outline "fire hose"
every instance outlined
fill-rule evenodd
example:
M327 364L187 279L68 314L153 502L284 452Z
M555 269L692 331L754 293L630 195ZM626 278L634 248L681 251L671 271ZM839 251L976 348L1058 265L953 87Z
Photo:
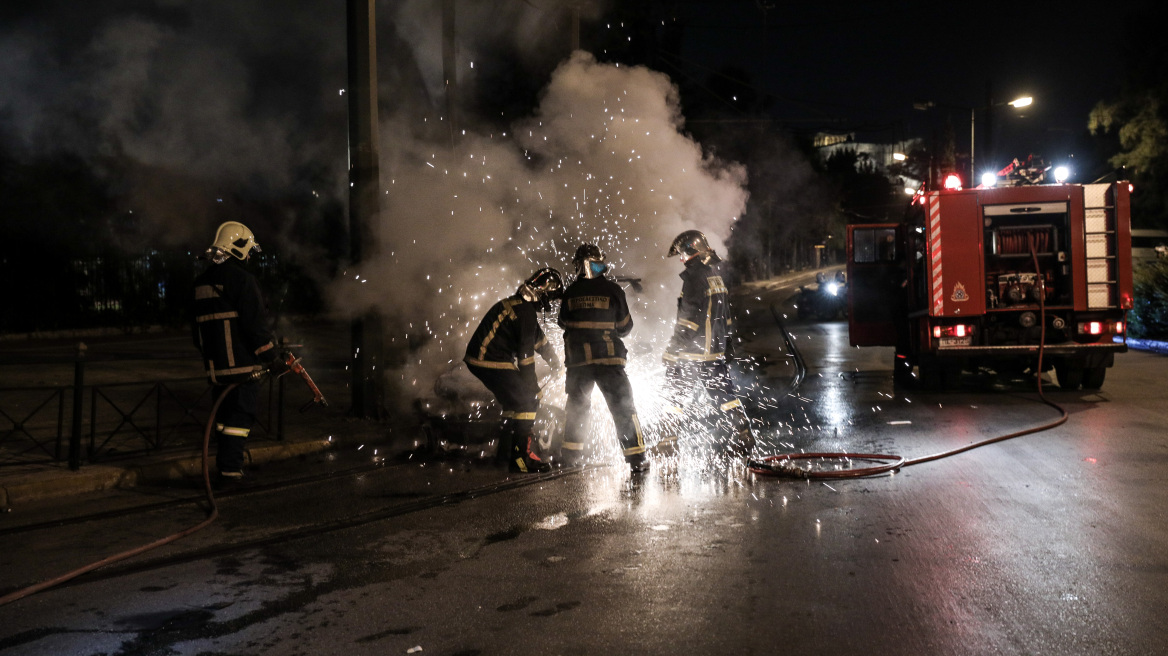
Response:
M198 524L150 543L133 548L107 557L45 581L15 591L0 597L0 606L10 603L66 582L91 571L138 555L181 539L205 528L218 518L218 509L211 483L209 465L209 447L211 435L219 408L227 395L245 381L229 384L213 403L204 431L201 455L201 468L204 490L208 505L207 517ZM314 395L314 399L301 409L301 412L313 403L328 405L322 394L300 362L290 351L286 351L282 359L288 371L298 374L306 383ZM265 372L260 372L256 376L262 376Z
M900 455L853 453L837 453L825 452L771 455L748 460L747 467L753 473L765 476L811 479L843 479L869 477L896 471L906 467L942 459L995 443L1052 429L1066 422L1069 416L1065 409L1046 398L1042 385L1042 366L1046 337L1045 324L1045 278L1039 268L1033 234L1028 243L1039 284L1040 334L1036 369L1037 391L1040 401L1061 413L1058 419L1036 426L979 441L960 447L908 460ZM875 461L885 463L864 467L850 467L843 469L814 469L800 466L797 461L812 461L828 462Z

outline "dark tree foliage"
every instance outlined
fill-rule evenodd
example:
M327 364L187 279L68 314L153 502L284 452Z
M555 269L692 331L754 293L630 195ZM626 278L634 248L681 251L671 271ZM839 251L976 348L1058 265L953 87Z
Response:
M826 163L826 174L836 191L840 209L848 218L848 223L899 221L905 207L904 194L897 191L888 176L879 170L866 156L851 149L844 149L829 157Z
M1136 186L1132 198L1132 221L1137 227L1168 228L1168 80L1163 73L1168 67L1168 45L1163 38L1162 23L1145 14L1136 13L1125 22L1124 81L1120 97L1098 103L1087 120L1089 128L1112 153L1109 161L1115 169L1112 179L1130 179Z
M1129 333L1135 337L1168 340L1168 260L1160 259L1154 262L1142 266L1136 271L1134 282L1135 302L1133 310L1129 315Z
M210 228L194 231L201 236L176 242L163 237L164 227L185 228L192 217L159 215L125 209L132 205L121 193L128 175L138 180L148 174L114 162L96 163L68 153L19 159L3 152L0 162L0 260L0 334L112 326L130 331L151 325L179 325L186 322L197 255L212 241L214 226L225 220L243 221L255 230L269 250L250 262L271 300L281 298L280 284L296 290L276 309L299 314L320 312L324 307L319 284L331 276L342 252L344 235L343 210L335 201L319 201L309 194L266 196L245 190L224 197L201 222ZM174 194L198 181L166 178ZM288 244L303 244L294 251Z

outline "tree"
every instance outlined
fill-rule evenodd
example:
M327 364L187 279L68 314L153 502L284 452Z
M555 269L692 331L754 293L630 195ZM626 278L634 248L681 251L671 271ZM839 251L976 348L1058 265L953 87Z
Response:
M1162 73L1168 65L1168 50L1160 33L1161 25L1150 16L1134 15L1126 25L1125 82L1118 98L1097 103L1088 117L1088 127L1092 134L1110 140L1115 153L1108 162L1118 170L1117 177L1131 179L1136 190L1132 198L1134 224L1156 227L1168 227L1168 196L1165 191L1168 186L1168 83Z

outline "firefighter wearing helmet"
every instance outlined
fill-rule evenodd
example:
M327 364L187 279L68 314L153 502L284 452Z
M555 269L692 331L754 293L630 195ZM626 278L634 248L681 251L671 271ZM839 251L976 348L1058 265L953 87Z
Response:
M566 464L580 464L585 457L587 426L592 391L597 385L603 394L613 419L625 459L633 473L643 473L649 469L644 440L634 405L631 386L625 371L627 351L621 339L630 333L633 324L623 288L604 276L608 269L605 255L595 244L584 244L578 248L573 259L577 279L565 291L558 320L559 325L564 328L565 356L567 371L565 385L567 396L565 431L562 449Z
M666 367L667 395L672 404L673 421L668 422L669 429L655 448L665 456L675 451L684 404L692 397L691 390L699 382L722 417L719 423L724 444L737 453L747 454L753 449L755 441L748 417L733 385L726 360L727 348L732 338L732 319L728 293L720 266L721 260L700 231L689 230L677 235L668 252L669 257L679 257L686 267L681 274L682 290L679 297L674 333L663 356Z
M471 372L493 393L503 410L503 424L497 454L508 459L510 471L536 473L551 470L547 457L537 451L538 440L534 434L534 424L539 406L538 395L540 390L535 371L535 353L539 353L555 372L560 369L560 362L538 323L537 311L549 311L553 300L558 299L564 290L561 274L553 268L540 268L519 286L515 294L498 302L490 308L475 331L467 347L464 360Z
M221 224L212 244L201 257L210 263L195 279L192 332L195 345L203 357L206 372L217 400L226 392L215 418L217 443L216 462L219 483L227 483L241 479L243 474L245 443L255 420L259 394L259 375L266 369L279 369L282 363L278 360L270 322L257 280L244 266L251 254L261 250L251 230L241 223L232 221Z

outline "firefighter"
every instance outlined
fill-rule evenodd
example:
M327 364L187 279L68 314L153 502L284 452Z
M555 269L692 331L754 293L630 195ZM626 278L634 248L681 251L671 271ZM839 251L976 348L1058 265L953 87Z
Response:
M260 385L259 377L267 369L278 374L285 365L278 357L270 322L257 280L244 266L252 253L261 251L252 231L241 223L230 221L219 226L213 243L201 257L211 263L195 278L192 332L195 345L201 353L215 399L219 398L231 384L238 383L223 399L215 418L217 445L216 459L217 479L221 484L237 482L243 477L245 444L256 417Z
M567 396L565 434L562 449L566 464L578 464L583 460L586 443L585 435L593 387L599 386L612 416L623 455L633 473L646 473L650 466L625 367L627 352L621 338L629 334L633 325L623 288L603 275L608 269L605 256L595 244L583 244L577 250L572 261L577 277L564 293L557 324L564 328L565 356L567 371L565 385Z
M686 267L680 275L683 282L679 299L674 333L663 356L666 367L667 396L672 405L668 410L676 417L669 424L669 429L654 449L663 455L672 454L676 449L680 416L694 384L700 382L717 410L731 428L732 434L723 436L722 440L733 450L746 455L754 448L755 440L748 416L736 394L726 359L726 352L732 337L732 320L728 292L721 274L720 259L701 231L689 230L677 235L668 252L669 257L679 257Z
M552 302L564 292L561 273L551 268L540 268L521 284L515 294L496 303L485 315L468 344L464 360L471 372L493 393L503 410L503 427L497 452L508 459L510 471L537 473L551 470L546 458L537 452L538 441L534 434L534 425L539 405L538 395L540 391L535 371L535 353L539 353L555 372L562 368L555 352L538 324L537 311L550 311Z

